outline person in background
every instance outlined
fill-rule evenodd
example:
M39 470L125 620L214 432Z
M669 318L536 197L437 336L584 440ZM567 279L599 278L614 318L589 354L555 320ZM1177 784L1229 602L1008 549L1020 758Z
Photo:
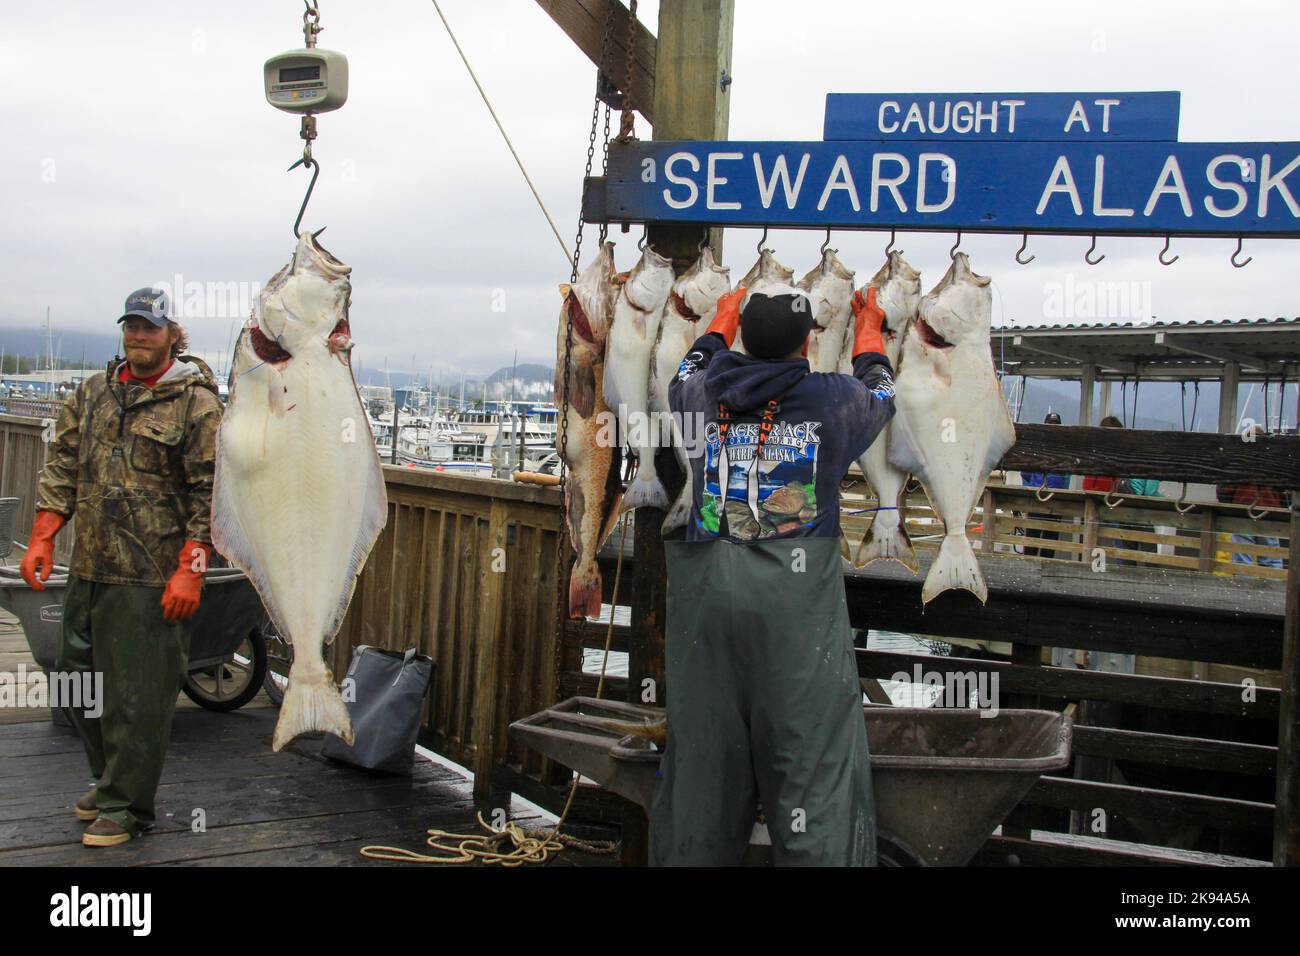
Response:
M1217 487L1216 496L1220 502L1258 507L1281 508L1288 506L1283 493L1276 489L1247 484L1225 484ZM1285 566L1282 557L1233 552L1232 559L1233 564L1252 565L1282 570ZM1276 547L1280 546L1280 538L1272 536L1232 533L1229 538L1232 542ZM1252 438L1266 434L1261 426L1255 425Z
M1138 496L1160 497L1159 481L1154 479L1084 476L1083 490ZM1129 550L1156 553L1157 545L1152 542L1114 538L1111 546ZM1101 522L1101 528L1118 528L1141 531L1154 532L1154 526L1150 524L1127 522ZM1100 420L1100 428L1124 428L1123 424L1117 416L1109 415ZM1112 563L1123 566L1134 566L1136 562L1124 559L1113 559Z
M1069 489L1069 476L1052 473L1045 473L1022 472L1022 483L1025 487L1053 489ZM1060 531L1034 528L1025 528L1025 537L1052 540L1060 540ZM1033 548L1025 545L1024 555L1055 559L1055 550ZM1058 425L1062 423L1059 413L1048 412L1043 424ZM1028 517L1034 520L1052 520L1055 516L1049 513L1039 513L1029 512Z

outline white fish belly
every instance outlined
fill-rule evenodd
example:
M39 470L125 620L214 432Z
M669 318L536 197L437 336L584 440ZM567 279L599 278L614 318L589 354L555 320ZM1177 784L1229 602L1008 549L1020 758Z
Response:
M350 371L322 348L319 354L295 356L283 372L265 364L239 379L234 400L222 421L218 454L218 478L214 504L214 537L217 548L252 579L282 634L299 647L294 659L316 660L301 651L306 646L319 648L334 637L352 595L356 578L386 518L386 499L380 467Z
M889 463L919 476L950 533L961 533L966 520L980 498L989 472L1014 441L1014 430L989 358L978 349L959 346L948 355L933 348L906 355L896 385L896 415L890 426Z

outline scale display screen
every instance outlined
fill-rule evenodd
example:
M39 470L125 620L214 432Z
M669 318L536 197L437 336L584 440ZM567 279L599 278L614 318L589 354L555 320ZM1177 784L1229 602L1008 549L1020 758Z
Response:
M283 68L279 70L279 79L280 83L320 79L321 67L317 65Z

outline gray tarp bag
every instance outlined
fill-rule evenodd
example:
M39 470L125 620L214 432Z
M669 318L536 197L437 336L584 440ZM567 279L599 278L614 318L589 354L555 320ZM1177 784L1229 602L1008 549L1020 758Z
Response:
M430 657L419 654L415 648L402 652L362 645L355 649L342 689L354 731L355 741L351 747L335 735L327 735L321 752L325 756L366 769L409 774L412 768L423 703L431 683L434 666Z

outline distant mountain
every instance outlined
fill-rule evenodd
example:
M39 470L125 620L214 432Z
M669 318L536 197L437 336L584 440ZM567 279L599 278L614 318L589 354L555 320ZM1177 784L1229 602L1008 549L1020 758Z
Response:
M53 334L53 344L56 357L75 365L81 363L83 352L87 367L96 367L104 364L118 353L119 338L116 334L89 333L72 330L60 331L56 325ZM20 355L32 357L39 356L43 358L47 353L46 333L44 328L0 328L0 347L6 356Z

